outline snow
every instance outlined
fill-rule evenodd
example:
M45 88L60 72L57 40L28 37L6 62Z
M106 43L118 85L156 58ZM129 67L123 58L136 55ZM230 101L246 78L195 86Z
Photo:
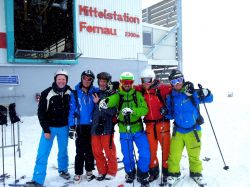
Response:
M230 167L227 171L223 169L224 165L210 124L203 106L201 106L201 112L205 119L205 124L203 124L202 148L201 159L210 158L210 161L203 161L203 174L208 184L207 187L233 187L237 186L244 187L250 187L250 182L248 178L250 175L250 149L248 148L250 143L250 128L247 128L250 123L250 114L249 107L250 101L245 101L241 96L236 94L232 97L227 97L227 92L215 95L214 102L210 104L206 104L222 153L226 163ZM27 176L22 182L31 180L39 141L41 133L41 129L36 115L32 117L21 117L23 123L20 123L20 132L22 144L21 147L21 158L18 157L18 152L16 152L17 168L17 178L24 174ZM53 167L57 167L57 144L56 138L49 158L45 186L50 187L59 187L63 185L65 180L59 177L57 171ZM105 186L117 186L120 184L124 183L125 170L121 170L117 174L116 178L111 181L104 181L100 182L95 180L88 182L85 180L79 184L74 186L84 186L91 185L92 187ZM5 171L11 174L11 178L7 179L5 183L12 183L14 180L14 166L13 147L5 148ZM195 186L195 184L188 176L188 157L184 151L181 163L181 172L186 175L183 181L180 182L175 186L180 187L187 187ZM72 163L74 163L75 149L74 141L69 139L69 161L70 165L69 171L73 177L74 171ZM116 132L115 137L115 143L117 147L117 154L120 160L123 158L120 150L119 133ZM9 124L6 129L8 142L11 138L10 133L11 127ZM160 180L160 179L150 184L152 186L159 186ZM161 153L159 150L158 155L161 161ZM118 163L119 167L123 167L123 163ZM136 181L134 186L140 186ZM133 186L130 184L125 184L125 186ZM212 91L216 94L216 89ZM93 173L97 174L96 169Z
M202 146L201 159L210 158L210 161L203 161L203 174L208 184L207 187L250 187L250 181L248 178L250 175L250 129L248 125L250 125L250 101L246 96L249 90L248 81L249 83L249 70L244 68L249 60L249 43L250 39L249 34L250 29L247 24L250 18L244 14L248 12L247 0L240 0L236 3L227 1L203 1L193 0L191 4L189 1L183 1L183 34L184 72L188 80L193 81L197 85L197 80L206 87L210 88L214 95L214 102L210 104L206 104L222 153L226 163L229 167L227 171L223 169L224 165L210 124L203 106L201 106L201 112L205 119L205 124L203 124ZM23 123L20 123L21 147L21 158L19 158L17 153L17 178L24 174L28 176L22 182L31 180L33 172L39 140L41 135L41 129L36 116L31 117L21 117ZM57 172L54 168L57 164L57 144L56 138L49 159L46 179L45 184L48 187L60 187L66 181L59 177ZM85 186L90 185L91 187L104 186L117 186L124 182L124 170L118 172L114 180L101 182L94 180L90 182L84 181L77 186ZM13 147L5 148L5 171L11 174L11 178L7 179L5 183L12 183L14 180L14 168ZM69 172L74 176L74 170L71 165L74 161L75 151L74 141L69 140L69 157L70 167ZM188 157L184 151L181 163L181 170L183 174L188 174ZM176 187L189 187L196 186L187 175L184 180L178 183ZM122 160L122 155L120 149L119 134L115 133L115 141L118 157ZM6 129L8 142L11 143L10 124ZM150 185L159 187L160 179ZM228 92L233 92L233 97L227 97ZM159 150L158 154L161 161L161 153ZM134 186L140 186L136 181ZM238 23L239 27L231 22ZM2 169L2 162L1 160L0 169ZM132 186L132 184L126 185L124 186ZM4 186L1 182L0 186ZM223 8L223 15L221 12ZM118 165L121 167L122 163Z

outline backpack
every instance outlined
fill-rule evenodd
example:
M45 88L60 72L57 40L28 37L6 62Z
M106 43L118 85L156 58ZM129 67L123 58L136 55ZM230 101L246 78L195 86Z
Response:
M137 93L136 89L132 94L133 100L128 100L124 101L124 95L122 95L118 92L120 98L118 106L118 113L120 111L122 106L124 102L128 102L135 101L133 102L137 105L135 106L138 107L138 101L136 95L136 91Z

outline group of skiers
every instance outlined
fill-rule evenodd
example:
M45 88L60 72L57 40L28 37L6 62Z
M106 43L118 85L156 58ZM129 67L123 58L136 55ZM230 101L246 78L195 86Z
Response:
M190 169L190 177L198 183L204 183L202 175L202 164L199 158L201 147L201 126L203 119L199 110L199 104L205 102L212 102L213 96L208 88L196 90L191 82L185 81L182 72L173 69L169 76L170 84L164 84L155 78L153 69L147 68L141 72L141 85L134 85L135 76L129 72L121 73L119 82L112 82L110 73L104 72L97 74L98 87L92 86L96 75L90 70L83 71L79 82L73 91L68 85L68 73L64 70L58 70L55 74L52 86L43 91L38 106L38 118L43 130L41 136L32 180L26 183L29 187L42 187L45 181L48 158L52 147L54 138L57 137L58 145L58 174L65 179L69 179L70 175L68 171L68 137L75 140L76 149L74 182L79 183L82 179L85 168L88 182L95 178L99 181L113 179L118 171L116 147L114 143L114 127L117 123L119 129L120 141L124 167L126 173L125 182L132 183L135 178L144 186L149 186L149 183L157 179L162 170L161 176L164 183L173 184L181 178L180 167L180 162L184 146L188 151ZM157 158L158 143L160 143L162 156L161 162ZM172 136L170 134L170 120L174 120ZM93 173L95 159L98 172L97 177ZM135 152L134 144L137 148L139 157Z

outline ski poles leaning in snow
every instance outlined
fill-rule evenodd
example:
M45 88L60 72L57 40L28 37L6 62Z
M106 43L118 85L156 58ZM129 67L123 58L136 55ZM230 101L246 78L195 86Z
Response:
M2 146L1 144L2 148L2 165L3 175L2 173L3 179L3 183L5 186L5 165L4 154L5 156L4 151L4 127L2 126L7 125L7 108L4 106L0 105L0 124L2 127L1 126L2 131L1 136L2 134Z
M212 122L209 115L208 111L204 102L202 101L203 104L207 114L211 127L217 143L221 156L224 163L224 167L223 168L224 170L228 170L229 168L230 167L226 165L224 158L222 154L222 152L219 145L215 132L213 127ZM199 89L202 96L204 96L203 92L203 88L201 84L198 84Z

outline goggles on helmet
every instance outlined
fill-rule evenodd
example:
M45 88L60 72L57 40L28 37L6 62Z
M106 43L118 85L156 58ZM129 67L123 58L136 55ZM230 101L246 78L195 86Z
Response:
M141 78L141 82L144 83L152 83L153 78Z
M89 82L93 81L93 78L83 75L82 78L84 80Z
M177 83L182 83L184 79L182 78L184 77L180 77L175 79L174 79L169 82L173 85L179 84Z
M121 84L124 85L131 85L135 82L132 80L121 80Z

